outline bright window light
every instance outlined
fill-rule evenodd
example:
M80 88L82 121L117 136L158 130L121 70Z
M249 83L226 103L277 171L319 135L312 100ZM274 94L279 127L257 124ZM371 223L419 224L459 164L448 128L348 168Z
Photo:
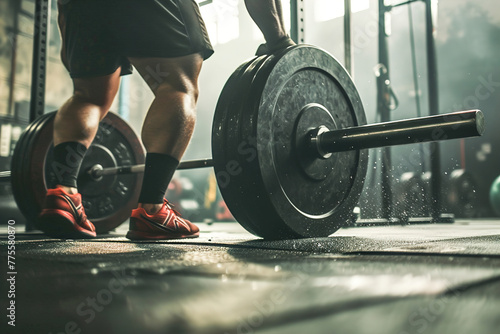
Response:
M229 42L238 38L239 36L239 20L238 16L229 16L224 19L218 22L218 43L223 44Z
M290 24L291 20L290 14L291 16L290 7L290 2L288 1L282 1L282 6L283 16L285 24L285 28L288 33L289 33L291 28Z
M314 10L315 20L318 22L322 22L331 20L336 18L343 17L344 13L344 0L314 0ZM353 13L354 13L369 9L369 0L351 0L351 7Z
M197 1L201 6L200 11L201 9L202 16L205 22L209 36L213 45L226 43L238 38L239 36L239 19L238 0L214 0L211 2L205 2L208 4L204 5L205 1Z

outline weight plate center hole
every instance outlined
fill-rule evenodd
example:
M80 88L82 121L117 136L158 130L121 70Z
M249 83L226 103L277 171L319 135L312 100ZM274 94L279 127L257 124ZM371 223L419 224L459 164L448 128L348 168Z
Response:
M335 158L332 153L325 152L321 152L317 140L320 134L337 128L336 123L331 113L322 105L315 103L310 103L303 107L297 117L295 124L295 146L297 163L299 164L305 176L313 180L320 181L324 180L335 169Z

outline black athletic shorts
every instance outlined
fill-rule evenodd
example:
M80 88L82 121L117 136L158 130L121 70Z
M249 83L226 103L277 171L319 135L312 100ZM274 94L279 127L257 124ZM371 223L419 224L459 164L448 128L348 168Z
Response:
M199 52L205 60L214 53L197 3L192 0L59 0L59 24L63 39L61 56L72 78L103 76L113 73L121 66L121 75L132 73L132 67L126 57L153 57L168 58L184 56Z

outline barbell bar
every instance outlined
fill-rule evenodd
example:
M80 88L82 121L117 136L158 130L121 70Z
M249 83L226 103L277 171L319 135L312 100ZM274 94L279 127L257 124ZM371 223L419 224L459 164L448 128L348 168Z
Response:
M87 173L94 179L98 179L104 176L115 175L129 174L136 173L143 173L145 168L144 164L103 168L101 164L97 164L88 169ZM201 159L199 160L194 160L182 161L177 168L177 170L182 170L198 168L213 167L213 159Z
M320 158L328 158L333 153L346 151L408 144L451 139L481 136L484 131L484 116L480 110L472 110L449 113L441 115L402 120L352 127L336 130L329 130L323 125L311 130L309 135L304 138L309 142L297 147L304 147L314 153ZM91 167L87 172L95 179L109 175L136 173L144 173L145 164L127 166L123 166L104 168L98 164ZM213 167L213 159L186 160L179 164L178 170Z
M479 136L484 133L484 116L480 110L471 110L440 115L352 127L339 130L321 131L327 127L313 129L308 139L310 142L307 146L317 153L319 157L326 158L330 153L371 148L400 145L444 139L452 139ZM89 175L95 179L109 175L114 175L144 172L145 164L104 168L99 163L88 169ZM213 167L213 159L185 160L178 165L178 170ZM10 179L11 171L0 172L0 179Z

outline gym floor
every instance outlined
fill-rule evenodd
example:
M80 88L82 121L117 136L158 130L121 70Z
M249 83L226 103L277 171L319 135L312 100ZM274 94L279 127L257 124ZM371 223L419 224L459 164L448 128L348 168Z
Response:
M8 325L4 314L1 326L3 333L253 333L396 333L497 333L500 326L500 220L460 220L452 224L367 227L341 229L328 238L275 241L264 241L253 236L234 223L200 224L202 232L199 239L138 243L133 243L124 238L128 224L124 224L115 232L90 241L49 239L38 233L24 233L17 227L15 250L15 285L9 285L2 279L2 310L6 310L4 294L15 288L15 328ZM1 272L7 272L7 227L1 229Z

